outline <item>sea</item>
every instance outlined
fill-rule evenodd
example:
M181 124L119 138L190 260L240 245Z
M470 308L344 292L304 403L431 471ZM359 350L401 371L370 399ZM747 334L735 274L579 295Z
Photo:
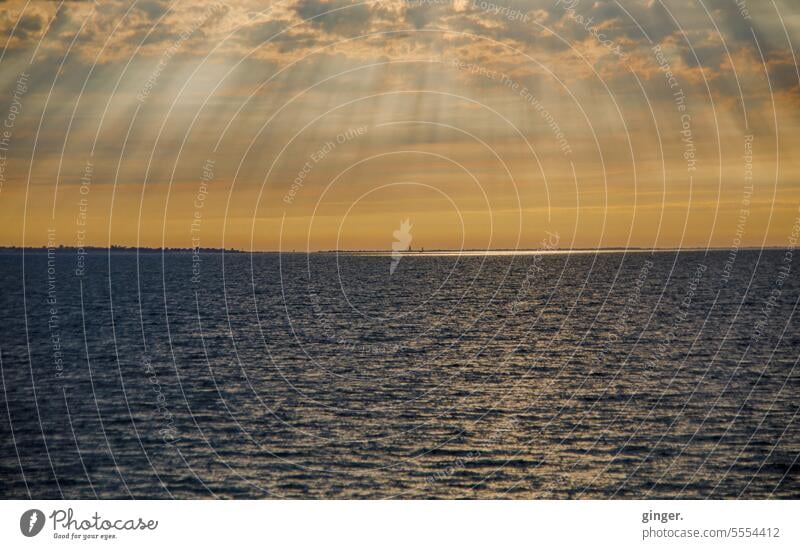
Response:
M800 296L800 258L790 249L682 251L435 253L238 253L218 251L77 250L67 248L0 251L0 498L159 498L511 499L800 498L800 324L796 310Z

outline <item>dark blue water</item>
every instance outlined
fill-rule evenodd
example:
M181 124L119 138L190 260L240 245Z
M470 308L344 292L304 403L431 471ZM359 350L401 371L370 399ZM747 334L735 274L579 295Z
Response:
M198 265L189 253L91 252L81 276L76 276L76 252L62 249L49 259L46 251L0 253L2 393L0 495L5 498L184 498L207 497L240 498L751 498L800 496L800 393L797 266L783 250L739 252L731 266L728 252L593 254L481 257L404 257L392 275L389 257L203 253Z

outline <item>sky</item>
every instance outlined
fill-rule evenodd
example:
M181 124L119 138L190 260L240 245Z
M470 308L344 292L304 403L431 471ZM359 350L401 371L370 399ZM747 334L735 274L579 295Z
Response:
M96 1L0 1L0 245L224 247L251 250L391 249L399 240L415 249L539 248L556 234L561 248L787 246L800 219L798 137L800 78L794 49L800 40L800 5L790 0L545 0L426 0L355 2L342 0L122 2Z

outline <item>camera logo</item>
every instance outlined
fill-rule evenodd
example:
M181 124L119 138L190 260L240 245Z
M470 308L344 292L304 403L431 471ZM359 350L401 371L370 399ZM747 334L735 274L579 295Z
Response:
M24 512L20 519L20 529L23 535L27 537L33 537L40 533L45 524L45 515L41 510L35 509L31 509Z

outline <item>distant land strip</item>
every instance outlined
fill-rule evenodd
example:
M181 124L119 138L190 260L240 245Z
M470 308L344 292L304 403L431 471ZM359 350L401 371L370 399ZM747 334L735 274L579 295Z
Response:
M679 248L671 247L659 248L637 247L568 248L531 249L515 248L471 249L425 249L401 251L383 250L365 250L353 249L308 251L286 250L244 250L233 248L221 248L207 247L197 248L175 247L132 247L115 245L110 247L90 246L81 247L69 246L59 246L50 248L46 246L0 246L0 252L45 252L52 250L59 252L83 252L106 253L110 252L169 253L223 253L246 254L293 254L297 255L316 254L323 255L340 254L344 255L383 256L394 254L409 256L442 255L505 255L587 253L605 253L644 252L662 253L669 252L709 252L730 251L731 247L685 247ZM738 251L784 250L788 247L778 246L751 247L738 247Z

